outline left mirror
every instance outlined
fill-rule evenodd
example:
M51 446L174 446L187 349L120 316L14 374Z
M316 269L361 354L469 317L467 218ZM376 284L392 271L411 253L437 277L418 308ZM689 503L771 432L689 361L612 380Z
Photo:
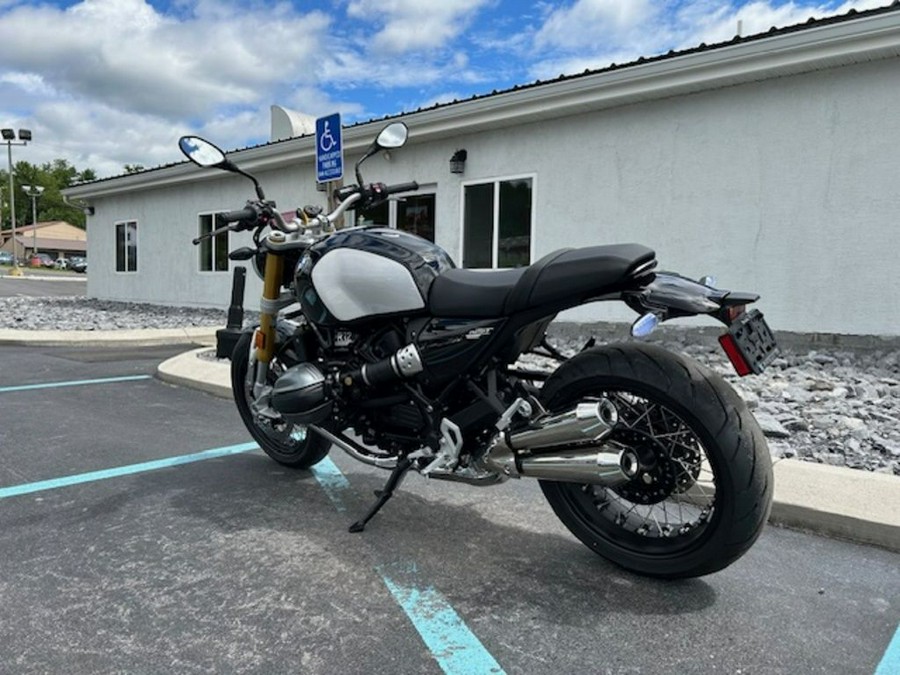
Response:
M200 137L194 136L184 136L179 139L179 147L185 156L196 164L202 167L215 167L221 165L226 162L226 157L223 151L213 144Z

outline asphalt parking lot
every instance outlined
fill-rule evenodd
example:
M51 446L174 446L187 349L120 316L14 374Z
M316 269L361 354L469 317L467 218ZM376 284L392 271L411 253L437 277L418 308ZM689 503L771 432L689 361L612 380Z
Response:
M558 524L534 483L517 482L486 490L411 477L363 534L349 534L346 527L368 506L387 475L333 453L315 472L289 472L252 449L232 403L153 379L156 364L184 348L112 349L0 348L0 673L137 673L481 673L888 673L900 660L900 554L770 527L747 556L719 575L678 583L649 581L620 571L589 552Z
M25 270L23 277L17 278L7 276L11 268L4 266L0 268L0 298L7 297L41 297L85 295L86 291L86 275L80 275L75 273L61 272L53 273L53 278L47 278L38 271Z

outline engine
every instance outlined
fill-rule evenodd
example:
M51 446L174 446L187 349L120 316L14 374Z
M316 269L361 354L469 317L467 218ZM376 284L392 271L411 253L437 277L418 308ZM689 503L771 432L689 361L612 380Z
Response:
M324 363L303 362L290 368L275 382L272 394L272 407L290 421L300 424L325 424L336 412L340 417L340 427L352 426L365 442L385 447L401 445L420 447L428 434L429 420L423 405L404 384L410 383L425 369L418 349L414 344L404 344L404 336L399 328L389 327L367 337L347 330L322 331L330 338L329 359Z
M519 394L494 373L491 382L480 383L459 377L485 347L496 326L495 322L448 322L432 319L409 321L399 320L370 332L323 328L316 331L326 344L327 360L300 363L290 368L274 383L271 406L293 423L322 425L340 431L349 427L368 445L374 445L390 452L411 451L427 445L437 448L440 440L440 423L445 416L460 429L468 448L478 447L486 441L485 430L491 431L499 415Z

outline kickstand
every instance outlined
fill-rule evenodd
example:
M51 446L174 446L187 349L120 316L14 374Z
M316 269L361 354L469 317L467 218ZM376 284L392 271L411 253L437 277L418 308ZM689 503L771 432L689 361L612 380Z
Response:
M405 457L398 461L383 489L376 491L375 494L378 498L376 502L364 517L351 525L348 531L352 533L362 532L367 524L377 513L393 495L394 490L399 486L413 462L409 458Z

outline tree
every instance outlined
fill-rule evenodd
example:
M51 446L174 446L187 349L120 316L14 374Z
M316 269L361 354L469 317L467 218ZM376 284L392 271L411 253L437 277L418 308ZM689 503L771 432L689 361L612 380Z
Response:
M37 221L63 220L85 229L85 215L80 208L66 204L60 191L77 183L97 180L96 172L91 169L79 170L64 159L57 159L38 166L25 161L16 162L14 166L14 174L16 217L17 225L30 225L32 221L32 211L31 198L24 192L23 185L37 185L43 187L44 191L37 201ZM11 228L11 215L9 209L9 177L7 171L0 170L0 201L3 205L0 225L6 230Z

